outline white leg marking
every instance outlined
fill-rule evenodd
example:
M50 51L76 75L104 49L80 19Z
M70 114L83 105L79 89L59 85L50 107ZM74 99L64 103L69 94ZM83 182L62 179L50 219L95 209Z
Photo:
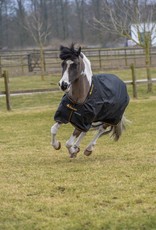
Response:
M60 147L60 142L57 141L56 136L57 132L61 125L62 124L56 123L51 127L51 129L52 141L51 142L52 146L56 149L59 149Z
M75 158L78 152L80 151L79 146L82 139L85 135L86 134L85 132L81 132L79 136L78 136L76 141L76 136L72 134L68 141L66 143L66 147L67 147L71 158Z
M66 143L66 147L69 149L72 145L73 147L74 142L76 138L77 137L72 134L68 141Z
M84 132L82 132L78 137L74 144L71 146L69 150L71 154L77 154L80 150L79 145L80 147L80 142L81 142L86 133Z
M66 146L69 152L71 158L72 158L76 157L75 152L75 150L73 146L74 142L76 138L76 136L72 134L68 141L66 142Z
M74 146L78 148L80 145L80 143L85 135L86 135L86 132L81 132L81 133L78 137L74 145Z
M89 144L86 149L86 150L90 152L93 151L93 147L95 146L98 139L105 131L105 128L104 130L103 126L104 125L100 126L97 133L94 137L93 139Z

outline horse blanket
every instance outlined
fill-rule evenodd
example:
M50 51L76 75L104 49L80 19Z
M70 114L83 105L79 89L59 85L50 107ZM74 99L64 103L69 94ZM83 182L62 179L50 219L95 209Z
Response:
M92 77L92 84L88 96L83 104L74 103L68 96L67 93L63 96L59 106L54 116L54 120L65 124L69 122L76 128L82 131L87 132L90 128L93 122L98 122L98 121L106 123L112 125L117 125L120 121L125 110L129 102L129 98L126 87L125 83L116 76L111 74L99 74Z

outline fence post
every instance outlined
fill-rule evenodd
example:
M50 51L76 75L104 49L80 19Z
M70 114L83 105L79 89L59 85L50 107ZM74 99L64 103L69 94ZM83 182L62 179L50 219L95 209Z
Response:
M3 75L2 75L4 78L5 89L6 99L6 106L8 111L11 111L10 96L9 80L8 73L7 71L3 71Z
M136 79L136 75L135 71L134 64L131 64L130 69L131 67L132 75L132 79L133 93L133 97L137 99L138 98L137 95L137 88Z
M101 52L102 51L98 50L99 62L99 66L101 70L102 65L101 64Z
M127 51L125 47L124 51L125 61L125 66L127 66L128 65L127 60Z
M22 74L24 74L24 69L23 56L21 52L20 57L21 66Z
M1 54L2 56L1 50L2 50L0 46L0 78L2 75L2 65Z

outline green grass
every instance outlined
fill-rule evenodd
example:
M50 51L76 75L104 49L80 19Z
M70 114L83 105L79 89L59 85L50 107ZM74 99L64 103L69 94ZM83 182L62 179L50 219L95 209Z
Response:
M11 77L9 79L9 83L10 89L11 91L20 90L37 89L54 88L58 88L58 83L60 76L58 78L58 75L53 76L49 75L45 76L45 80L41 80L41 76L35 75L33 76ZM0 78L0 91L4 90L4 82L3 78Z
M57 105L58 105L60 100L62 96L62 92L58 91L60 92L55 92L39 94L27 95L19 96L11 96L11 106L13 111L15 111L19 109L22 110L33 109L35 105L35 107L43 107L47 106L48 108L52 108ZM3 98L0 98L0 111L6 111L6 106L5 97L1 97Z
M107 72L115 74L121 78L121 79L126 80L132 80L132 75L130 67L129 69L125 69L111 70L107 70ZM146 69L144 68L137 68L135 69L136 75L136 79L146 79L147 77L146 73ZM151 68L151 76L152 78L156 78L156 68ZM99 71L102 73L105 71Z
M19 109L32 108L35 106L46 106L50 107L55 104L57 105L58 104L60 99L63 94L60 92L49 92L51 93L38 94L30 95L16 96L11 96L11 106L13 110ZM50 88L54 89L58 88L58 82L60 78L61 77L57 75L51 76L53 75L47 75L49 76L45 76L45 79L46 80L42 81L40 76L35 76L15 77L11 77L10 80L10 90L13 91L19 90L36 89L41 89ZM137 86L138 96L139 99L147 99L151 97L156 96L156 84L153 84L153 92L151 93L147 93L147 85L139 85ZM107 72L112 73L118 75L121 79L126 80L130 80L131 78L131 74L130 70L113 70L111 71L104 71ZM138 79L146 78L145 69L137 69L137 75ZM0 111L5 111L6 109L5 97L1 98L0 99ZM3 78L0 78L0 91L4 91L4 82ZM133 97L132 85L127 86L130 97ZM156 77L156 70L152 68L152 77Z
M6 112L5 107L4 98L0 98L0 178L1 182L0 195L0 229L5 230L41 230L45 229L52 230L126 230L124 229L149 230L156 230L156 147L155 136L156 124L155 120L156 110L156 101L154 96L149 99L144 99L143 93L140 100L131 100L130 104L126 112L127 117L132 121L132 125L129 126L119 142L113 142L106 136L99 139L93 154L89 157L83 156L83 151L95 132L89 132L82 142L81 151L76 159L73 160L69 159L65 144L73 129L70 125L66 125L62 126L58 134L58 139L62 142L62 147L60 151L55 151L50 145L50 128L53 123L53 115L62 94L59 92L48 93L48 94L12 97L13 108L12 112Z
M56 74L58 75L47 75L45 76L45 80L41 80L41 76L35 75L34 76L10 77L10 90L13 91L18 90L37 89L54 88L58 88L58 82L61 76L62 75ZM111 73L115 74L124 80L131 80L132 78L131 70L130 69L127 69L123 70L108 70L104 71L104 70L98 72L107 73ZM146 79L146 70L143 68L139 69L136 69L136 75L137 79ZM3 78L0 78L0 91L4 90L4 82ZM156 78L156 68L152 68L151 71L151 77Z

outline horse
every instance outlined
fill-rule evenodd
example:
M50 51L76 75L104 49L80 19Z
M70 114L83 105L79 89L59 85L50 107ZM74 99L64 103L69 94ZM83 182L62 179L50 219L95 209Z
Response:
M104 135L109 134L116 141L118 141L122 133L125 129L126 121L127 120L124 115L125 110L129 102L129 97L125 83L117 76L112 74L101 74L93 75L90 61L81 50L81 47L76 48L73 43L68 47L60 45L60 54L59 56L62 61L62 77L58 83L60 88L64 93L62 99L54 116L55 124L51 128L51 132L52 138L51 143L55 150L59 150L61 148L61 144L56 137L58 130L62 124L66 124L70 122L74 127L74 130L70 137L66 143L70 158L75 158L80 150L80 143L89 130L96 129L97 133L93 138L84 151L85 156L90 156L98 139L98 138Z

